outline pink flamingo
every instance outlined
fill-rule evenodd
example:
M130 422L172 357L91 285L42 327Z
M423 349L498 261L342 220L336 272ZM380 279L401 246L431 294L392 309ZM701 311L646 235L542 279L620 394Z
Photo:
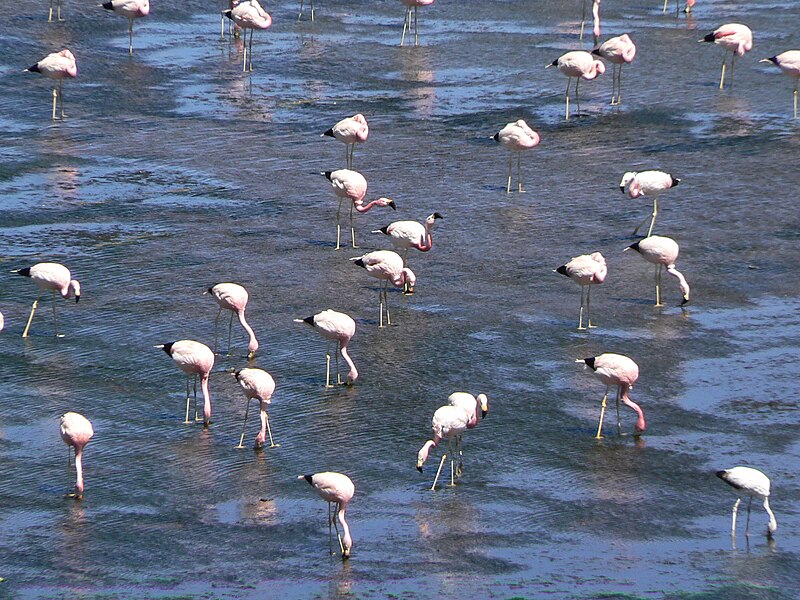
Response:
M632 249L638 252L646 261L656 265L656 306L662 306L660 292L661 274L662 268L666 267L667 273L678 279L683 298L681 305L689 303L690 289L685 277L674 267L679 253L679 245L672 238L660 236L651 236L629 246L626 250Z
M102 7L106 9L126 17L129 19L129 55L133 54L132 40L134 19L144 17L148 15L150 10L149 0L111 0L102 4Z
M57 104L59 98L61 101L61 107L60 116L63 121L64 116L62 86L63 78L77 76L77 69L75 57L67 48L59 52L49 54L43 59L25 70L29 72L37 72L54 81L52 120L56 120Z
M257 0L246 0L229 10L223 11L223 14L233 21L240 27L246 30L250 29L250 37L249 44L245 44L244 50L243 67L243 72L249 71L253 71L252 60L252 46L254 31L256 29L266 29L270 27L272 23L272 18L261 6ZM249 70L248 67L248 53L249 55Z
M517 153L517 168L518 192L524 192L521 177L521 152L539 145L540 139L539 134L531 129L524 120L521 119L513 123L509 123L493 136L494 140L500 143L510 151L508 166L507 193L510 193L512 177L512 171L513 153Z
M705 42L714 43L723 47L726 51L731 51L732 54L730 84L732 88L736 56L742 56L752 49L753 44L752 31L745 25L734 23L730 23L721 26L697 42ZM723 89L726 66L726 54L723 55L722 69L719 89Z
M444 438L447 442L447 450L442 456L431 490L434 491L444 463L449 453L451 460L451 485L455 485L456 470L455 465L455 455L462 456L461 446L463 433L467 430L471 421L471 415L463 406L456 404L448 404L437 409L432 418L432 428L434 435L433 439L426 441L418 453L416 469L422 474L423 466L427 460L431 449L437 446ZM461 467L459 467L459 477L461 472Z
M329 542L332 538L331 524L336 530L343 559L349 558L352 546L352 540L349 526L345 518L346 509L354 494L355 488L351 479L344 474L333 472L323 472L309 475L300 475L297 479L305 479L328 504ZM334 502L337 506L335 517L341 525L343 532L342 536L331 512Z
M637 413L638 417L635 427L637 436L645 430L646 425L642 409L630 399L629 392L638 378L639 370L637 364L627 356L611 353L605 353L594 357L576 360L577 363L584 363L592 369L596 377L606 385L606 391L602 401L601 413L596 438L601 439L602 424L606 407L606 402L610 386L614 385L618 387L617 406L618 433L621 434L621 422L619 410L620 399Z
M352 385L358 377L358 372L348 352L347 347L356 330L356 323L351 317L343 313L329 309L303 319L293 319L297 323L306 323L315 329L329 341L326 353L326 388L333 387L330 383L330 362L331 358L330 347L330 342L334 340L337 344L335 355L337 381L337 386L342 384L339 372L339 351L350 368L346 381L346 385Z
M612 79L612 94L611 105L621 105L621 72L624 65L632 62L636 53L636 47L631 39L627 34L611 38L592 51L592 54L607 60L613 64Z
M404 266L403 260L396 252L383 250L371 252L360 257L350 258L358 266L365 268L369 275L383 281L383 285L379 289L380 316L379 327L384 327L383 320L384 303L386 307L386 325L391 325L388 303L388 286L390 282L397 287L403 286L405 295L413 294L416 278L413 272L408 268Z
M91 422L81 414L73 412L68 412L61 416L60 423L60 431L61 437L65 444L74 448L75 454L76 480L75 492L74 496L79 499L83 497L84 487L82 460L82 455L83 449L93 436L94 432Z
M448 398L448 403L452 406L456 406L463 409L467 414L469 418L467 425L467 429L474 429L477 425L479 421L478 416L478 409L480 408L481 419L485 418L488 413L488 397L484 394L480 394L476 397L471 394L464 392L453 392ZM459 463L455 474L460 478L463 473L463 455L459 446Z
M27 337L41 295L47 290L52 291L52 304L55 332L56 337L61 337L58 332L55 296L57 291L63 298L68 299L74 293L76 303L80 301L81 292L80 284L77 280L71 279L71 273L66 267L58 263L37 263L31 267L11 271L14 273L31 278L41 291L34 302L25 328L22 337Z
M768 62L773 64L780 68L783 73L794 78L793 98L794 110L794 120L796 121L798 117L798 81L800 81L800 50L789 50L769 58L762 59L760 62Z
M602 284L607 276L607 268L605 260L600 252L574 257L567 263L559 267L554 271L570 278L581 286L581 301L578 331L597 327L591 324L590 313L590 296L591 286ZM582 319L584 311L584 289L588 286L585 303L587 319L587 328L582 327Z
M658 213L658 206L657 202L659 193L667 190L678 185L681 180L664 171L651 170L638 172L626 172L623 176L620 182L620 189L623 194L627 192L628 196L633 199L643 196L653 195L653 211L651 217L651 221L647 237L651 236L655 220ZM636 235L639 229L645 224L647 219L645 218L634 230L632 235Z
M431 231L436 219L442 219L444 218L440 213L436 212L427 217L424 225L414 221L397 221L372 232L375 233L382 233L388 236L395 247L404 249L403 260L404 267L407 263L407 256L409 248L415 248L422 252L426 252L430 250L433 244Z
M400 47L404 46L404 41L407 28L410 36L411 34L412 19L413 20L415 44L413 45L418 46L418 7L423 6L432 5L435 0L402 0L403 4L406 6Z
M369 133L369 129L367 121L363 114L359 113L353 116L343 119L338 122L331 128L324 132L320 137L327 136L332 137L346 144L346 165L347 169L352 169L354 148L357 143L363 143L367 141Z
M204 399L204 427L209 427L212 411L208 383L209 376L214 364L214 354L209 347L199 342L191 340L181 340L154 346L162 349L173 359L176 364L186 375L186 417L184 423L189 423L189 406L190 402L189 383L189 376L194 375L194 395L195 421L199 421L197 410L197 376L200 375L202 392Z
M219 310L215 322L215 335L214 352L217 352L218 330L218 321L223 309L231 311L229 327L228 355L230 355L231 341L231 334L233 313L236 313L241 324L249 336L248 353L248 359L252 361L259 346L253 330L245 319L245 311L249 296L247 291L243 286L233 283L219 283L208 289L206 293L211 294L219 306Z
M734 489L738 497L732 509L732 525L731 536L735 538L737 512L742 496L749 496L747 522L745 535L749 537L749 523L753 496L763 501L763 506L769 517L767 537L772 538L774 533L777 529L777 523L774 515L770 508L768 500L771 483L769 478L762 472L750 467L738 466L730 469L717 471L716 475Z
M280 445L274 443L268 418L267 407L271 402L271 398L276 386L274 380L270 374L264 370L257 368L243 368L233 374L242 388L247 400L246 409L242 432L238 448L243 448L243 443L251 398L256 399L260 402L261 429L255 440L255 448L258 449L264 446L269 433L270 449Z
M336 250L340 249L341 228L340 223L340 214L343 200L349 198L352 202L350 210L351 242L353 248L358 248L354 238L353 208L360 213L365 213L375 206L384 207L388 206L396 211L396 204L392 199L383 197L374 200L365 205L363 201L367 190L367 181L361 173L347 169L342 169L320 173L328 179L334 192L340 199L337 211L337 239Z
M4 317L2 313L0 311L0 332L2 332L4 328Z
M593 31L595 45L599 42L600 34L600 0L592 0ZM580 40L583 42L586 17L586 4L587 0L584 0L583 6L580 35Z
M565 95L566 99L566 120L569 120L569 112L570 97L569 90L571 79L576 78L575 92L576 102L579 102L578 97L578 85L581 79L588 80L593 80L600 74L605 73L605 66L601 61L595 60L590 52L580 51L572 51L566 53L545 67L556 66L560 71L568 77L568 81Z
M684 9L684 13L688 15L695 4L697 0L686 0L686 4ZM667 12L668 0L664 0L663 11L664 15ZM676 0L676 16L680 9L679 4L680 6L680 0Z

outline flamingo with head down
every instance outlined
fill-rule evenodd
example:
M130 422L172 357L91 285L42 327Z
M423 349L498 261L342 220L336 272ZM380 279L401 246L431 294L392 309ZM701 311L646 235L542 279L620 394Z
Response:
M612 93L611 106L621 104L621 74L623 66L632 62L636 53L636 46L627 34L611 38L592 51L592 54L607 60L613 64L612 79Z
M507 193L510 193L512 177L512 170L513 154L517 153L517 170L518 192L524 192L521 177L521 152L539 145L540 139L539 134L531 129L524 120L520 119L515 122L509 123L493 136L493 139L501 144L510 151L508 166Z
M413 294L417 276L408 268L403 266L403 260L396 252L380 250L368 253L360 257L350 258L358 266L364 268L370 276L382 280L383 284L379 289L380 317L379 326L384 327L383 323L384 303L386 307L386 324L391 325L388 303L388 286L390 282L397 287L407 286L403 293L407 295Z
M599 60L595 60L593 56L589 52L581 51L572 51L564 54L545 67L556 66L562 73L568 77L568 81L565 95L566 101L566 120L569 121L570 107L570 97L569 90L572 77L576 78L575 91L576 102L579 102L578 97L578 86L581 79L586 80L593 80L599 75L605 73L605 65Z
M638 366L633 360L626 356L612 353L605 353L597 356L583 359L577 359L575 363L583 363L593 370L595 376L606 385L606 391L601 404L601 413L596 438L601 440L602 427L608 394L610 386L617 386L618 390L616 403L618 427L618 432L621 436L621 421L619 409L620 400L635 411L638 416L635 429L637 436L644 432L646 425L642 409L630 399L629 393L638 378L639 372Z
M255 353L260 347L253 330L246 320L245 311L249 296L245 288L239 284L231 283L219 283L209 288L206 293L210 294L215 300L219 306L218 314L215 320L215 335L214 352L217 353L218 331L218 321L223 309L231 311L229 326L228 355L230 355L231 343L231 334L233 315L235 313L249 337L248 350L248 359L251 360L255 357Z

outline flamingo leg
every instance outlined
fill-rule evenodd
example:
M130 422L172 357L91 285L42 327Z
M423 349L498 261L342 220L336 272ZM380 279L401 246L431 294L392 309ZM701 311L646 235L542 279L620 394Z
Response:
M565 96L566 107L565 114L565 120L568 121L569 119L569 108L570 102L569 91L571 80L571 78L568 78L567 86Z
M337 385L342 385L340 374L339 359L340 348L341 348L340 342L337 342L337 346L335 356L336 367L337 381Z
M508 168L507 189L507 193L510 193L510 190L512 178L512 165L513 155L509 154Z
M220 0L220 8L221 22L220 39L224 41L225 22L225 18L223 13L224 9L224 0Z
M26 326L22 335L23 338L28 336L29 330L36 310L38 306L38 302L43 292L40 291L39 295L38 295L36 300L33 302L32 307Z
M415 40L415 46L418 46L418 6L414 6L414 18Z
M228 345L227 356L230 356L231 352L231 345L232 331L233 311L229 311L231 312L229 323L229 336Z
M271 432L271 428L269 422L268 414L266 411L262 411L262 415L265 420L265 422L270 442L270 448L279 447L280 445L274 443L273 437Z
M353 248L357 248L360 247L356 244L354 230L354 225L353 216L354 204L351 204L350 211L351 238L351 243Z
M188 424L192 422L189 420L190 400L190 389L189 376L187 373L186 378L186 414L184 424Z
M57 90L57 82L54 82L54 86L52 94L53 98L52 120L54 121L56 120L57 100L58 95Z
M53 18L53 0L50 0L50 5L48 22L52 22Z
M655 221L658 213L657 196L656 194L654 197L654 204L652 216L651 223L649 228L647 237L651 236Z
M332 540L332 529L333 519L331 511L332 504L329 500L328 505L328 515L329 537L329 554L333 555Z
M64 103L63 99L62 86L63 83L60 79L58 82L58 95L60 103L60 117L62 121L65 117L64 110ZM61 20L60 18L59 16L59 20Z
M304 3L304 0L301 0L299 12L298 17L298 21L300 21L302 16Z
M56 312L56 296L55 291L52 291L52 309L54 321L55 336L60 338L58 330L58 324Z
M204 419L199 418L198 414L197 403L197 375L195 372L193 383L193 395L194 401L195 423Z
M591 285L589 285L587 289L586 305L587 325L587 329L595 328L598 326L591 324L590 309L590 301Z
M456 438L456 450L458 457L458 465L456 471L456 476L460 478L463 474L463 453L462 446L463 440L461 435Z
M521 176L521 152L517 152L517 169L518 189L518 193L522 193L525 191L523 188Z
M621 105L621 75L623 67L623 65L619 65L619 69L617 77L617 106Z
M131 55L132 57L133 51L132 43L133 23L134 23L133 18L129 19L129 55Z
M385 285L384 292L384 296L386 311L386 316L387 326L390 326L391 324L390 314L388 302L388 290L389 282L387 281Z
M726 66L727 54L724 54L723 59L721 73L721 77L719 87L720 90L722 90L724 81Z
M664 14L666 14L667 10L668 0L664 0L663 13Z
M584 37L585 24L586 16L586 4L587 0L583 0L581 23L579 40L582 42Z
M248 64L249 70L251 73L253 71L252 58L252 48L254 33L255 29L251 29L249 44L249 53L248 51L249 56L248 60L249 60Z
M746 530L745 535L749 537L749 526L751 510L752 500L752 496L750 496L749 499L747 509L747 513Z
M738 509L739 505L741 501L741 497L739 497L735 503L732 509L732 526L731 535L735 537L736 525L736 521Z
M431 491L434 491L444 463L447 457L447 456L446 452L442 457L435 477L433 483L431 487Z
M621 427L620 404L620 398L622 393L621 386L618 386L616 401L616 407L618 427L618 435L621 435Z
M575 94L575 103L577 107L578 108L576 108L578 116L580 116L580 111L579 88L579 84L581 79L580 77L576 77Z
M243 441L245 436L245 432L246 424L248 416L250 403L250 398L247 398L246 409L240 441L236 448L240 449L244 448Z
M655 275L656 283L656 302L655 306L659 307L663 305L661 301L660 291L660 287L662 271L662 265L658 264L656 267L656 277Z
M215 319L215 333L214 350L214 354L217 354L218 342L218 321L222 311L222 307L220 307L218 311L218 313Z
M614 62L612 73L612 94L611 105L614 106L617 104L616 97L616 82L617 66Z
M729 89L732 89L734 80L735 64L735 62L737 55L734 51L732 54L731 69L729 83Z
M403 47L404 45L404 40L407 28L410 24L409 20L411 11L411 7L406 7L404 19L402 35L401 38L401 42L400 46Z
M326 383L325 387L327 388L334 387L330 383L330 362L331 358L330 353L330 341L328 341L326 351Z
M797 121L798 109L798 79L796 79L793 91L793 96L794 116L794 120Z
M313 22L315 18L315 17L314 5L313 0L310 0L311 16L311 21Z
M340 240L341 234L340 219L340 215L343 198L341 198L339 204L337 211L337 237L336 250L340 250Z
M247 33L247 29L244 29L244 33L245 37L243 41L243 72L246 72L247 68L247 38L246 40Z
M607 404L607 399L609 388L607 385L606 390L601 403L601 413L597 433L595 437L597 439L602 439L603 436L601 434L603 421L606 408Z
M581 285L581 301L579 315L579 322L578 331L587 329L582 325L584 310L584 287L585 286Z

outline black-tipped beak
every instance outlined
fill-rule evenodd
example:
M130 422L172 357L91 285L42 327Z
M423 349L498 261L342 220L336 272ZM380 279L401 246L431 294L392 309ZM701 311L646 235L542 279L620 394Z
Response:
M321 136L325 136L334 137L333 128L330 128L322 134L321 135Z
M619 187L621 192L624 194L625 192L625 187L624 185L620 185Z
M492 136L492 139L497 142L499 142L499 132Z
M388 205L389 206L394 210L396 210L396 204L393 200L389 202Z
M80 295L76 295L75 297L75 301L77 304L80 300Z
M231 14L232 12L229 8L228 10L224 10L222 13L224 16L232 20L233 18Z
M488 411L486 410L482 410L482 419L486 417L488 413Z
M34 72L40 72L40 70L37 63L26 69L25 70L25 71Z
M423 469L422 466L417 466L416 469L421 473L423 473Z
M688 298L684 296L682 301L680 305L681 306L683 306L689 302L689 298Z
M715 42L715 36L713 32L708 34L698 41L699 42L707 42L711 43Z
M444 219L444 216L437 212L436 211L433 215L434 219Z

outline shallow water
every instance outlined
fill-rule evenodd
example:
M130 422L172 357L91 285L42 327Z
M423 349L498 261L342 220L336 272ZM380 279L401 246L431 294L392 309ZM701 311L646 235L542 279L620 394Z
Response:
M151 16L135 23L134 58L128 58L126 20L74 0L65 0L63 24L46 23L47 5L9 4L0 23L0 137L0 272L51 259L67 264L83 287L81 304L58 301L62 339L54 339L49 301L42 302L29 339L20 338L35 291L30 282L10 274L0 278L0 306L7 324L0 337L0 557L0 597L373 597L473 597L794 598L800 594L798 342L800 301L796 262L798 214L794 207L800 135L791 118L791 81L757 60L800 45L786 25L800 16L792 2L698 2L692 17L660 14L660 2L603 2L603 37L629 32L640 50L623 75L624 105L610 108L610 73L581 86L580 116L563 123L564 76L543 66L579 44L580 2L437 3L420 11L421 47L399 49L402 7L396 1L317 3L317 21L296 23L296 5L268 6L275 24L255 37L253 75L241 74L241 42L220 41L216 2L154 3ZM364 250L386 247L386 239L367 233L391 221L441 212L432 252L409 257L419 281L414 297L389 296L397 328L377 329L376 284L347 260L360 250L334 251L336 203L319 171L343 167L343 146L318 134L355 111L368 115L371 139L356 149L355 167L369 178L369 197L391 196L399 207L356 216L357 236ZM245 404L230 371L245 365L246 338L235 324L233 357L219 356L210 381L215 420L209 430L182 424L184 378L155 344L188 337L213 344L215 305L202 291L219 281L238 281L251 291L247 314L263 345L255 361L278 381L269 416L279 449L236 450ZM653 267L621 250L632 243L631 229L650 212L649 200L630 200L617 190L623 171L662 168L683 180L663 197L655 231L682 244L678 265L692 286L692 302L682 309L674 279L664 276L665 308L653 308ZM414 469L417 450L430 435L430 416L454 389L489 394L490 415L465 437L465 475L458 485L429 492L438 451L422 476ZM593 440L603 388L574 358L617 351L635 358L642 373L632 395L648 416L645 436L616 435L610 409L603 439ZM362 377L353 389L324 390L324 340L291 320L331 307L353 315L359 327L350 349ZM749 545L742 510L736 549L730 544L730 510L736 496L712 472L745 463L769 473L779 528L772 544L764 536L766 514L755 506ZM358 488L348 514L355 539L349 562L328 555L325 504L296 475L323 470L347 472ZM552 270L573 256L599 249L607 257L610 277L591 295L596 330L575 332L580 290ZM58 416L70 409L90 417L97 433L85 452L86 497L80 503L63 497L75 482L58 435ZM541 145L524 156L525 194L505 195L506 153L488 137L518 117L541 133ZM734 90L717 90L722 50L695 42L720 23L745 22L755 31L755 50L737 62ZM50 122L51 87L22 68L64 45L78 57L79 78L64 83L66 121ZM625 408L622 431L633 433L634 414ZM251 420L245 444L253 444L257 419Z

